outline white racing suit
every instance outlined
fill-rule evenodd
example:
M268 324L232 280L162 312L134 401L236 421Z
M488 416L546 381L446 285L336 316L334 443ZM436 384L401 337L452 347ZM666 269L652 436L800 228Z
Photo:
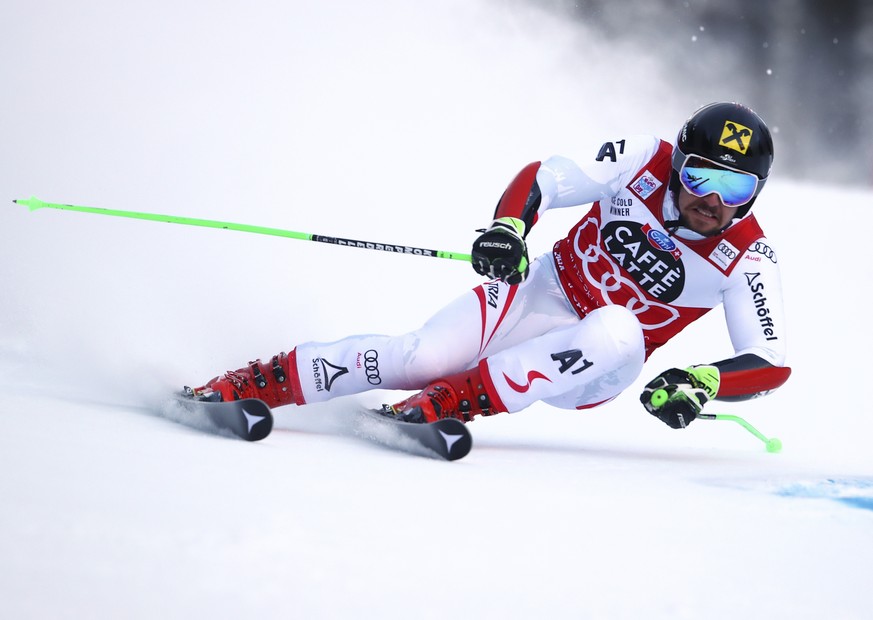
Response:
M477 366L498 410L518 411L539 400L563 408L587 408L614 398L636 380L649 353L714 307L722 305L736 356L724 362L719 396L746 398L776 388L766 372L731 360L760 360L763 366L783 366L786 340L779 272L776 255L751 213L735 221L718 236L705 238L678 226L678 213L670 184L672 146L652 136L638 136L604 144L599 153L581 166L562 156L525 167L505 191L494 217L513 216L532 225L546 210L595 203L551 253L534 259L527 280L513 287L499 281L487 282L467 292L442 309L417 330L400 336L357 335L332 343L307 343L296 346L295 355L301 393L298 404L318 402L375 388L416 390L441 377Z

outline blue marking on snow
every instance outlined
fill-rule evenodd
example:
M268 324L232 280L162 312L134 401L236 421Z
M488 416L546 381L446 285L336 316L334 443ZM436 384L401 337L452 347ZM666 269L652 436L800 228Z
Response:
M836 498L842 503L851 507L873 511L873 498L865 497L858 497L856 498Z
M873 511L873 480L861 478L849 478L843 479L831 478L825 480L810 482L797 482L778 488L774 491L777 495L787 497L818 498L832 500L853 508Z

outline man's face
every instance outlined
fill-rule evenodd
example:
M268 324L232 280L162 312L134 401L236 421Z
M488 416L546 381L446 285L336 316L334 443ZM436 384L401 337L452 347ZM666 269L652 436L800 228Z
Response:
M739 207L728 207L724 205L720 197L716 194L709 194L703 197L697 197L689 193L685 188L680 187L677 203L680 214L680 223L687 228L699 234L706 236L715 234L728 225L736 215Z

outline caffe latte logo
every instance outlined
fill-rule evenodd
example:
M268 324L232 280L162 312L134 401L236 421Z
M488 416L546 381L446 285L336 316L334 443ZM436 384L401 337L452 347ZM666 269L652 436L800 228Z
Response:
M649 225L644 225L634 222L612 222L603 228L603 246L610 255L642 289L657 300L668 303L674 301L681 293L684 287L685 273L680 251L667 236L655 234Z

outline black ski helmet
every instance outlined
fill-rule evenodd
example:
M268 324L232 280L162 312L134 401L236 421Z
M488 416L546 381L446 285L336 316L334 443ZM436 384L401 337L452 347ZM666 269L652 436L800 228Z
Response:
M679 172L688 155L697 155L730 168L755 174L759 180L755 196L738 211L738 217L744 216L749 210L766 182L772 166L774 149L771 133L765 122L752 109L737 103L721 102L708 104L695 112L686 121L679 132L673 152L672 163L671 189L676 193L679 188Z

